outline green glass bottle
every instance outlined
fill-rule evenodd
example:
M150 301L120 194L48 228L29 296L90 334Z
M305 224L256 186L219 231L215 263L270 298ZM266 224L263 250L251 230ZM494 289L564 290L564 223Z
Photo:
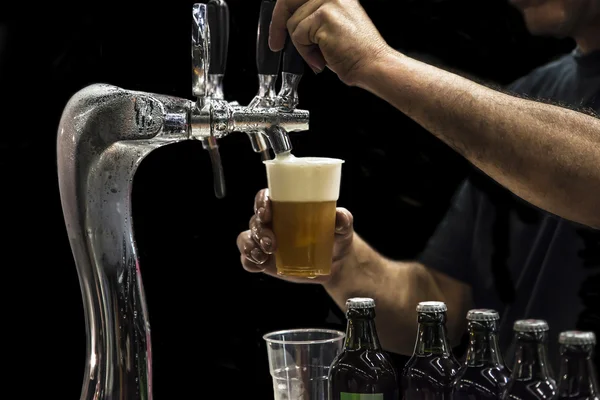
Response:
M330 367L329 378L330 400L398 400L399 394L398 379L390 357L381 347L375 325L375 301L370 298L352 298L346 301L347 313L347 323L346 336L343 350L336 358Z

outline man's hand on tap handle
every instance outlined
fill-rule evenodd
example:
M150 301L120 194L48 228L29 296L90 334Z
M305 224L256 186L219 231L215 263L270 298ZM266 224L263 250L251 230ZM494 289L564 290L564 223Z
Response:
M278 51L284 48L288 32L299 53L316 73L327 67L334 71L343 82L349 85L356 85L368 65L391 50L357 0L277 0L274 10L270 31L270 46L272 51Z
M336 278L336 273L351 253L354 234L353 225L353 216L349 211L343 208L337 208L335 237L332 270L329 276L318 277L314 279L278 276L276 270L274 254L277 246L277 240L271 228L271 206L268 194L268 189L263 189L256 194L254 205L254 215L250 218L249 229L239 234L237 240L237 245L241 255L241 261L244 269L250 272L260 272L292 282L301 283L318 283L322 284Z

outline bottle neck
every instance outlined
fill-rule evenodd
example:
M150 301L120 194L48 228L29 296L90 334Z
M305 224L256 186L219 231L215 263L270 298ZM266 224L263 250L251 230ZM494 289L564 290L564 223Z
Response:
M469 340L469 345L466 356L465 364L468 366L493 365L501 366L504 362L499 347L499 340L496 321L487 321L485 322L473 321L468 322Z
M514 367L513 366L512 377L516 379L529 380L545 380L552 377L551 368L548 361L547 350L547 332L542 332L532 333L516 332L516 347Z
M347 325L345 343L344 347L348 350L379 350L381 347L378 337L375 325L375 312L373 308L368 308L366 309L352 309L348 310L347 315L348 322Z
M418 325L417 338L414 351L414 355L430 355L432 354L449 356L451 351L447 338L445 322L446 320L446 313L419 313L418 318Z
M581 397L592 397L600 395L595 377L594 368L592 364L592 345L582 346L574 346L562 345L560 350L561 354L561 358L559 374L559 393L560 397L568 397L575 394Z

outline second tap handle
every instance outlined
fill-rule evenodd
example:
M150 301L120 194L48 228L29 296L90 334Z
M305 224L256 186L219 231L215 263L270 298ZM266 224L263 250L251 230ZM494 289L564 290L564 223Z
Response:
M210 49L211 53L210 58L209 74L214 75L224 75L226 67L227 59L229 35L229 25L230 21L229 12L229 8L224 0L210 0L207 4L207 16L210 33Z
M275 1L263 0L261 4L256 45L256 59L258 74L265 75L278 75L281 57L281 52L272 52L269 46L269 28L271 23Z
M195 97L202 99L206 96L206 79L208 63L210 58L209 49L209 32L206 21L206 4L197 3L193 5L192 18L192 36L191 40L192 70L192 92Z
M291 73L297 75L302 75L304 72L304 60L298 52L295 46L292 41L288 36L284 50L282 72L287 73Z

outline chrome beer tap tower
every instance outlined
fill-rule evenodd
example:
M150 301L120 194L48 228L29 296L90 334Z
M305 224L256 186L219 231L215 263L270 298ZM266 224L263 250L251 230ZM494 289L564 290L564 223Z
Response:
M247 107L224 100L222 82L226 63L229 15L226 3L222 0L212 0L206 4L194 4L192 11L192 91L195 101L157 94L128 90L106 84L96 84L83 88L72 96L63 111L58 130L57 147L59 185L64 218L79 278L84 307L87 338L87 355L81 400L117 400L152 399L152 357L149 318L134 235L131 207L132 184L136 170L144 158L154 150L163 146L187 140L201 140L210 155L214 172L216 197L225 196L225 186L217 144L219 139L233 132L244 132L250 137L253 149L265 159L270 157L270 147L276 155L292 150L288 132L308 130L309 111L296 109L297 101L296 89L303 71L303 62L291 43L283 50L282 85L279 94L275 96L275 83L278 73L281 55L268 49L268 29L274 3L263 1L257 39L257 64L259 76L259 93Z

